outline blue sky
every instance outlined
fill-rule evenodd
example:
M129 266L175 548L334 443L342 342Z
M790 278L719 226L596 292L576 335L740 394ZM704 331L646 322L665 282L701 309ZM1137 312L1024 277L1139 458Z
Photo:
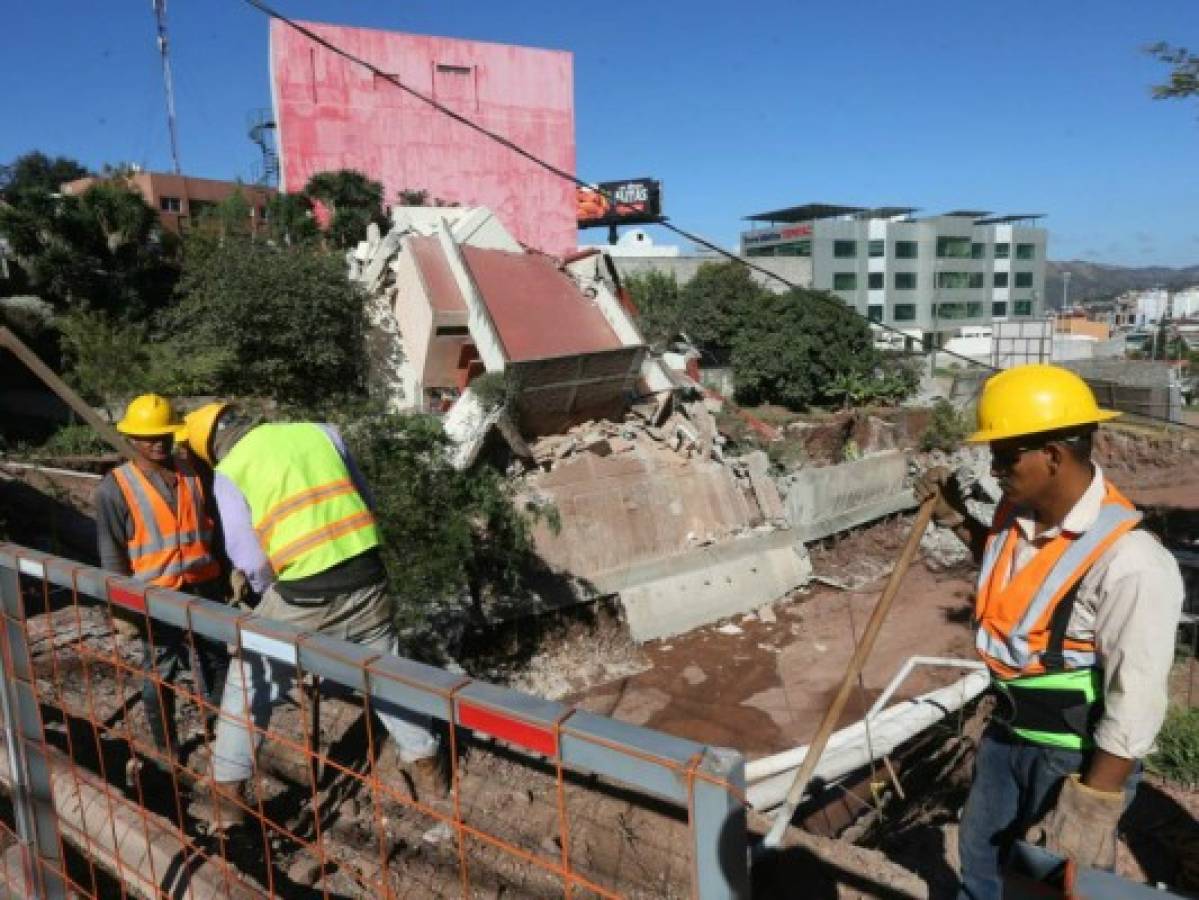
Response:
M1160 39L1199 50L1199 2L1192 0L980 3L973 0L834 3L623 2L416 0L273 0L283 12L299 18L563 49L575 53L576 133L580 177L595 181L647 175L663 179L667 213L681 226L732 246L746 214L809 201L921 207L927 213L959 208L1048 213L1050 256L1134 265L1199 265L1199 102L1153 102L1148 89L1166 70L1139 49ZM150 0L40 0L35 5L2 0L5 25L0 81L5 87L0 132L0 161L32 149L74 156L90 166L125 160L163 171L171 166ZM168 0L182 158L187 173L219 178L250 177L257 152L244 135L247 112L269 105L266 19L239 0Z

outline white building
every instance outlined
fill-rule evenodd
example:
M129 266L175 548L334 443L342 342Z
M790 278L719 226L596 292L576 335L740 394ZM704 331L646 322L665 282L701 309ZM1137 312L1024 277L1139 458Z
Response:
M811 287L834 292L870 320L919 335L925 347L940 346L969 327L990 325L993 321L1030 320L1043 316L1044 306L1047 230L1033 224L1041 216L1028 214L995 217L984 211L961 210L915 219L913 207L864 208L821 204L810 204L748 216L750 222L763 223L741 234L741 251L747 257L807 257L812 265Z

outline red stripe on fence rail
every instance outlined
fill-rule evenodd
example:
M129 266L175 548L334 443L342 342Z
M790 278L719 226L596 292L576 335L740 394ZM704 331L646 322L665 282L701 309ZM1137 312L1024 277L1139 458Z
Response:
M459 700L458 709L459 723L464 726L548 756L558 756L558 740L554 729L535 725Z

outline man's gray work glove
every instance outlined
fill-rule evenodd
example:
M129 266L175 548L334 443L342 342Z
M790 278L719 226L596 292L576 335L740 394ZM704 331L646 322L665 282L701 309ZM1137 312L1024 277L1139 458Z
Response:
M938 526L952 528L962 524L965 520L967 508L958 483L951 470L944 466L936 466L925 471L916 481L913 488L917 501L922 504L931 496L939 495L933 513L934 520Z
M1124 810L1124 792L1109 792L1096 790L1083 784L1076 773L1064 780L1056 805L1038 824L1029 829L1026 839L1031 843L1043 846L1056 855L1074 860L1077 865L1112 870L1116 863L1116 834L1118 822Z

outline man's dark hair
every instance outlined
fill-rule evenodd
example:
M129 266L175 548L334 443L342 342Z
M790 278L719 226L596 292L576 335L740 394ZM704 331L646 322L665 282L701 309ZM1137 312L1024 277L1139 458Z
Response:
M1093 423L1047 432L1043 435L1043 445L1058 443L1064 445L1076 461L1080 463L1086 463L1090 461L1093 450L1093 437L1097 430L1097 425Z

